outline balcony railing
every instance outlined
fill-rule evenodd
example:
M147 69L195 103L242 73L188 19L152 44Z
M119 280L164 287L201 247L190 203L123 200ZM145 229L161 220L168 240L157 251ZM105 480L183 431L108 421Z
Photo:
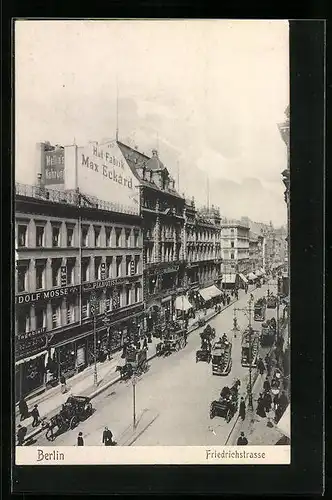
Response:
M79 207L85 206L111 212L122 213L133 215L139 215L139 206L135 209L129 206L107 201L101 200L93 196L87 195L71 190L64 191L46 188L33 185L28 185L19 183L15 183L15 195L20 196L53 202L53 203L66 204Z

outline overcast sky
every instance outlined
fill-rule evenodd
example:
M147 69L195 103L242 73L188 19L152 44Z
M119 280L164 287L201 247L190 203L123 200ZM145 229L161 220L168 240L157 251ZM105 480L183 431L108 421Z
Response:
M89 141L115 137L116 119L116 79L119 87L119 138L148 154L157 146L162 160L176 180L180 177L180 192L195 197L199 206L207 201L207 176L209 176L209 202L219 206L223 216L234 217L245 215L257 221L272 221L276 226L286 222L286 212L281 175L286 166L286 149L276 125L285 119L284 112L289 102L288 21L227 21L223 20L197 21L20 21L16 23L16 181L33 183L35 168L35 143L49 139L51 143L84 145Z

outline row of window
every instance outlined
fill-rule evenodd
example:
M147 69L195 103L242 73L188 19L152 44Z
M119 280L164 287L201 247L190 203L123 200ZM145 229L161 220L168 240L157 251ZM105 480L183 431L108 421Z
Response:
M193 241L213 241L219 236L213 231L200 231L187 229L187 236L188 240Z
M47 323L47 304L39 305L34 308L34 327L32 324L32 307L20 308L17 315L17 333L25 333L31 331L33 328L38 329L42 328L53 329L73 323L79 320L79 307L78 309L77 299L74 301L67 300L62 302L56 301L51 304L51 321ZM123 307L140 302L141 298L141 287L139 283L136 283L133 288L129 286L125 287L124 293L117 292L117 296L109 291L103 305L101 300L96 302L95 310L95 314L99 314L105 311L111 311L119 307ZM91 306L89 298L82 296L81 312L82 320L91 316Z
M119 227L114 228L110 226L88 225L82 224L81 229L81 247L124 247L131 248L140 246L139 237L140 233L139 230L124 229ZM50 229L46 222L39 221L35 223L35 246L39 248L46 247L79 247L79 232L75 225L70 223L51 222ZM27 222L19 222L17 225L17 244L18 248L34 246L30 244L29 231L31 225ZM48 238L47 231L51 232Z
M78 260L74 258L67 259L66 266L62 266L62 259L51 259L50 272L51 270L51 283L47 283L46 274L47 276L47 263L46 259L36 259L34 271L35 275L35 289L38 290L61 286L76 284L80 282L79 277L79 270L77 267ZM102 263L101 257L94 257L93 267L90 257L83 258L81 264L81 281L82 283L100 279L114 278L123 276L123 256L112 257L107 255L106 262ZM17 261L17 293L32 291L33 285L29 281L30 274L29 271L29 261ZM140 273L140 256L135 254L134 258L131 256L126 256L125 263L124 276L136 275ZM102 265L104 264L104 271Z

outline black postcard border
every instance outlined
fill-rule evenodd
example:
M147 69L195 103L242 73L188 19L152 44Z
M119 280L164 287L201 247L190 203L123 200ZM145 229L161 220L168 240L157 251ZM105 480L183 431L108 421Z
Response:
M324 195L324 63L325 21L290 21L291 78L291 270L292 318L291 322L292 342L292 464L287 466L104 466L14 466L12 452L13 448L10 393L12 368L8 353L12 352L10 328L13 310L9 289L14 260L9 243L13 210L12 184L13 178L11 168L11 127L15 126L10 120L10 100L12 80L10 76L12 47L8 46L4 63L7 67L2 76L7 98L2 94L6 115L2 130L3 153L2 184L2 353L3 401L1 414L2 422L2 451L6 453L2 471L2 484L14 493L63 495L68 494L172 494L223 495L240 493L253 494L293 494L312 495L321 493L323 486L323 421L324 417L323 396L324 364L323 305Z

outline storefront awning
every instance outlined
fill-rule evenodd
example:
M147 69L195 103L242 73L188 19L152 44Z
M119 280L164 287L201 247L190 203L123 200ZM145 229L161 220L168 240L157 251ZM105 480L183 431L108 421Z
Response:
M249 273L247 277L248 280L253 280L257 279L257 276L253 273Z
M236 282L236 274L225 274L222 279L222 283L226 283L225 284L229 283L231 284Z
M175 302L175 308L176 310L187 311L191 309L192 307L192 306L187 297L183 295L181 296L176 297Z
M36 354L20 360L15 363L16 366L30 361L43 355L45 355L47 354L47 350L45 350Z
M239 273L239 277L241 278L244 283L248 283L248 281L246 277L241 273Z
M219 289L214 285L211 286L206 288L205 288L199 291L200 294L205 301L207 301L222 294L221 290Z
M284 413L279 421L275 426L277 429L279 431L284 435L289 438L290 438L290 406L289 404Z
M256 270L255 273L256 277L261 277L262 276L262 272L260 270Z

